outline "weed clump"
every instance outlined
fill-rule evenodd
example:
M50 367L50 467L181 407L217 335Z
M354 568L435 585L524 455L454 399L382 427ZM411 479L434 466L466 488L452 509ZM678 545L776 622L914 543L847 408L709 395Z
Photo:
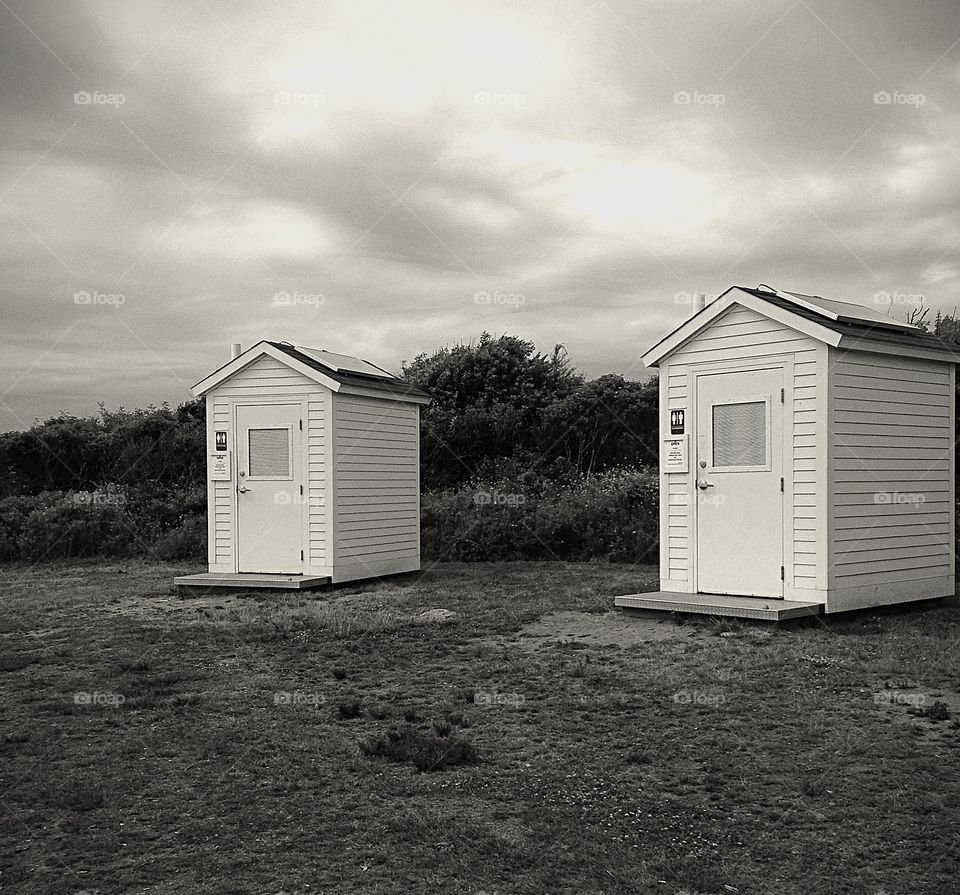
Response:
M103 785L99 781L80 778L72 778L64 781L54 788L52 795L53 801L61 807L76 812L84 812L94 810L103 806L105 802L105 793Z
M951 717L950 712L945 702L936 699L931 706L925 706L920 708L918 714L932 721L946 721Z
M459 735L449 734L443 737L435 730L426 731L407 725L367 739L359 744L361 752L368 757L384 758L401 763L411 762L420 772L437 771L461 765L478 763L479 757L473 744Z
M336 708L338 715L341 719L352 719L360 717L362 710L362 706L359 699L353 699L348 701L342 702L337 704Z

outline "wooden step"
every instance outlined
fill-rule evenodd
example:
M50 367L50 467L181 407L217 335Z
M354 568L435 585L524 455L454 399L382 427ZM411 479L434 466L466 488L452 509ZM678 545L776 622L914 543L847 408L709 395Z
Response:
M714 594L689 594L659 591L647 593L618 596L614 599L615 607L624 610L637 609L684 613L704 614L714 616L747 618L774 621L820 614L823 605L818 603L787 601L781 599Z
M177 587L206 590L214 588L275 589L288 589L299 590L321 586L330 583L330 578L326 576L313 576L255 573L201 573L176 577L173 581Z

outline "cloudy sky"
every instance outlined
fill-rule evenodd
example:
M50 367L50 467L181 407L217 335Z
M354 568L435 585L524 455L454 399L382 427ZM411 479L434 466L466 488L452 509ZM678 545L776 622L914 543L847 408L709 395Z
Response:
M639 353L689 312L688 295L759 283L871 304L890 300L899 315L919 300L951 311L960 299L960 5L953 1L566 0L518 3L400 0L374 2L70 0L0 0L0 430L20 428L59 412L186 400L190 385L229 357L229 343L273 338L360 355L389 368L439 346L474 339L484 330L522 335L546 350L559 341L590 377L612 370L640 378Z

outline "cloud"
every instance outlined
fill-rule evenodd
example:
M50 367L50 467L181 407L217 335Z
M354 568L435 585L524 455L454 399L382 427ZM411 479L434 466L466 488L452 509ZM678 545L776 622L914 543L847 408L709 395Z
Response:
M602 5L444 2L234 3L87 2L54 9L14 0L0 10L0 260L4 264L0 424L8 428L64 408L87 413L100 401L130 406L187 397L187 386L222 361L231 342L279 337L358 354L395 369L404 358L487 331L518 333L548 347L559 340L588 374L637 370L638 353L688 312L673 296L760 281L866 302L878 289L924 295L931 305L953 310L960 267L957 142L960 135L955 10L950 3L886 4L882 17L862 5L765 7L739 2L646 4L617 0ZM476 303L477 291L523 294L523 304ZM75 304L77 292L124 296L123 304ZM277 306L277 292L324 296L322 301ZM123 102L75 102L77 92L123 97ZM876 102L877 92L924 97L922 102Z

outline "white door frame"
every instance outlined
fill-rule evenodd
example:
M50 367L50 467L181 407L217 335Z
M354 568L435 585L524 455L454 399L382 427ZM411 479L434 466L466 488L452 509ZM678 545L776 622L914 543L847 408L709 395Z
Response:
M688 478L688 492L691 496L690 505L690 525L694 540L689 554L692 593L699 593L698 545L699 535L699 511L696 482L698 469L695 448L699 435L698 427L699 405L699 377L726 372L750 372L760 370L781 370L784 394L781 423L781 468L784 480L784 488L781 504L784 576L782 598L790 600L790 592L793 588L793 556L794 552L792 503L793 487L793 374L794 358L791 353L754 358L742 358L693 364L689 367L687 387L692 424L690 438L690 458ZM791 495L791 502L787 503L787 495Z
M309 497L309 486L308 404L307 400L285 397L266 397L233 399L231 403L231 423L234 448L231 458L232 472L233 565L235 573L240 573L240 538L239 495L237 491L240 482L239 471L239 442L238 407L292 405L298 407L302 428L299 432L300 447L299 458L300 480L298 484L303 488L304 496L300 503L300 550L303 557L300 563L300 574L304 572L309 562L309 557L307 553L309 542L309 514L306 510Z

